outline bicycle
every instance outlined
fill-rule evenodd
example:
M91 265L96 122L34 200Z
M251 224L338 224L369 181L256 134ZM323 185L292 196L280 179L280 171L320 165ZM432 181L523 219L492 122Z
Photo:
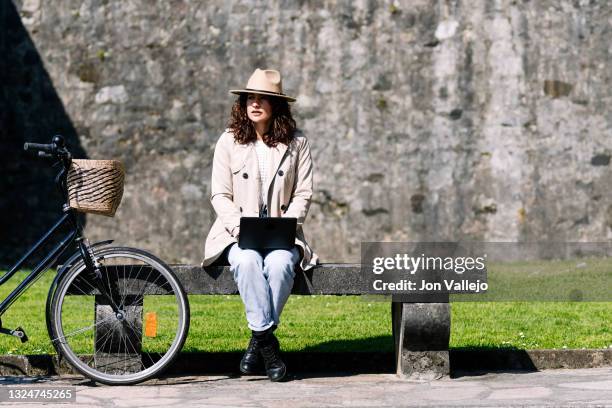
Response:
M0 333L15 336L24 342L29 339L21 326L14 330L3 328L1 317L26 290L71 247L76 246L75 252L59 267L50 287L46 303L46 320L48 332L58 356L65 358L78 372L95 381L110 385L123 385L139 383L158 375L173 362L184 345L189 329L190 310L188 300L182 285L173 272L163 261L146 251L134 248L111 246L112 240L90 243L85 237L78 215L79 211L93 212L75 206L70 192L84 190L98 201L109 197L95 197L101 187L96 171L88 173L93 177L93 186L74 185L74 163L84 160L73 160L62 136L54 136L50 144L25 143L24 149L53 160L61 169L55 180L65 202L62 208L63 214L51 229L7 272L0 279L0 286L8 281L41 246L48 242L53 234L64 226L69 225L70 230L11 293L0 303ZM123 173L121 171L119 199L123 191Z

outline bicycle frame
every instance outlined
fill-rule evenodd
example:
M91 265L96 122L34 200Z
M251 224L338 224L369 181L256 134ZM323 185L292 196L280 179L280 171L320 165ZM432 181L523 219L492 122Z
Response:
M2 316L15 300L45 271L74 243L75 239L80 236L77 218L74 210L67 207L64 214L49 231L45 234L39 240L0 280L0 286L9 280L34 253L38 249L50 240L51 236L59 229L69 221L72 225L72 229L46 256L18 286L4 299L0 305L0 316Z

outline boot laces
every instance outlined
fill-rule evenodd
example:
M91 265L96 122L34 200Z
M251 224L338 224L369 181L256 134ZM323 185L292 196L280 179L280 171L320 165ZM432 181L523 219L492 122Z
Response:
M248 345L247 348L250 351L254 351L259 347L259 343L257 339L255 337L251 337Z
M261 353L265 360L269 363L275 363L279 361L280 357L277 352L274 346L272 345L267 345L261 348Z

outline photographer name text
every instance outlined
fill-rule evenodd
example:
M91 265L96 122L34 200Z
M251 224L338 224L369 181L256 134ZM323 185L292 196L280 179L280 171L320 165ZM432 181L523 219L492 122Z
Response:
M477 293L486 291L488 288L488 284L479 280L473 282L466 280L444 280L441 282L432 282L422 281L416 282L405 279L403 279L398 282L385 282L381 280L374 280L373 285L374 290L379 291L425 291L440 292L444 291L453 292L464 292Z

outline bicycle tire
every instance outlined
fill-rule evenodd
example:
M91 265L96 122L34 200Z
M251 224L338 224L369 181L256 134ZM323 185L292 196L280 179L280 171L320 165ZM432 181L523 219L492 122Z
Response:
M94 287L92 278L81 259L61 275L51 296L48 319L50 328L49 335L58 354L63 356L79 372L92 380L109 385L125 385L139 383L159 375L176 359L186 340L189 331L190 311L188 300L182 285L172 270L160 259L143 250L125 247L106 247L95 251L95 258L99 263L109 288L118 289L111 294L111 302L121 306L122 319L108 306L99 304L100 291ZM172 337L167 350L163 354L143 351L142 327L138 327L137 321L149 307L158 311L152 312L157 320L158 312L163 318L164 328L170 313L176 314L177 320L175 330L172 323L167 323ZM73 324L81 325L80 321L88 321L85 328L67 332ZM94 301L95 306L92 326L91 317L87 311ZM107 327L112 327L111 334L101 334ZM122 340L125 345L124 357L121 361ZM133 346L137 339L141 335L140 347ZM135 264L122 264L117 260L128 260ZM124 362L123 373L119 365L120 361ZM82 351L92 349L93 355ZM104 319L97 320L102 312ZM132 266L142 264L137 270ZM123 279L119 276L123 267ZM149 326L145 326L145 334L149 330ZM105 364L97 364L104 359ZM138 294L132 294L137 288ZM158 326L155 319L155 331ZM149 281L154 278L154 285Z

